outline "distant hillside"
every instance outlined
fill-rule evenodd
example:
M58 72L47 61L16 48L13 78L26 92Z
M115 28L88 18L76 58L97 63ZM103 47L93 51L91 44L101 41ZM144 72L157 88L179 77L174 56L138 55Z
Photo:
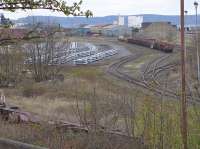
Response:
M39 23L49 24L54 23L59 24L63 27L77 27L81 24L89 24L93 25L106 24L112 24L113 22L113 21L117 20L118 16L114 16L96 17L89 18L81 17L62 17L44 16L28 16L30 17L22 18L21 18L14 22L19 23L30 23L28 24L36 23L41 22ZM145 17L144 18L144 22L157 22L161 21L170 22L175 25L179 25L179 16L173 15L174 16L162 15L145 14L141 16ZM195 20L195 16L193 15L188 15L186 19L186 24L189 25L194 25ZM128 16L125 16L125 23L127 26L128 22ZM198 16L198 23L200 23L200 16Z

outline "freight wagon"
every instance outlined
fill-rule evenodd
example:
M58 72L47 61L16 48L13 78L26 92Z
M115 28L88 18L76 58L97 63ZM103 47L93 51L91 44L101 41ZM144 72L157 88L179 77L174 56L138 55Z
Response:
M153 49L154 49L167 53L172 53L175 46L175 45L165 42L159 41L155 39L145 39L135 38L133 39L128 39L123 41L125 41L129 43L130 43L143 46ZM122 41L122 39L119 39L119 41Z

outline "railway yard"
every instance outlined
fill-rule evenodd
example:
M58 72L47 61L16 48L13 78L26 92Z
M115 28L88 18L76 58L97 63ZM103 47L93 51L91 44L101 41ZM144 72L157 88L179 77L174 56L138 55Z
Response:
M124 103L118 99L133 97L136 93L139 101L143 101L146 97L151 98L155 98L155 103L159 103L160 98L165 99L172 105L178 101L180 96L179 91L180 82L179 63L179 48L174 46L172 51L170 52L171 45L166 48L168 52L152 49L152 42L147 47L135 44L119 41L117 39L96 37L92 38L83 38L73 37L69 39L73 42L67 50L56 51L55 58L49 61L49 65L62 65L65 78L63 82L48 82L33 84L38 87L40 91L44 89L44 93L38 95L36 90L31 97L23 97L23 88L15 89L7 89L5 94L9 95L6 99L6 105L0 105L0 113L3 120L16 123L30 123L40 125L45 122L49 125L60 129L71 130L74 132L87 133L98 124L98 128L102 131L114 136L125 137L133 137L130 133L131 130L127 130L128 124L122 122L121 110L120 105ZM107 104L108 107L103 107L104 111L98 119L92 113L94 109L89 106L95 106L92 100L97 98L99 106ZM192 103L199 103L199 99L188 94L188 101ZM108 121L112 123L116 113L119 114L113 125L109 125ZM25 61L25 64L32 64L32 59L30 58ZM110 103L118 101L116 107L111 107ZM81 110L90 111L89 114L80 112ZM13 95L17 92L21 92L16 95ZM156 43L160 47L163 45ZM74 111L75 106L78 110ZM139 130L138 133L143 130Z
M176 90L178 83L177 84L178 73L178 61L173 59L178 55L178 52L170 53L166 53L162 51L158 51L150 48L146 48L141 46L121 43L115 39L102 40L96 39L83 40L79 38L74 40L79 42L72 42L69 50L63 51L57 51L54 59L49 62L50 65L72 64L71 69L74 67L85 67L84 65L90 65L86 67L98 67L99 67L104 74L107 79L118 79L119 82L127 83L135 88L140 88L145 89L153 93L161 95L164 94L169 97L177 99L178 95ZM172 78L176 81L170 83L167 88L164 87L165 83L164 79L167 74L170 80L169 74L173 74L177 78ZM28 122L31 118L22 112L22 118L19 117L19 121L21 119ZM32 63L31 59L27 59L25 63ZM98 47L101 47L104 46L104 50L100 48L102 50L98 51ZM15 109L11 108L10 113L13 113ZM9 108L4 110L9 114ZM20 117L19 111L17 111ZM174 87L174 89L171 88Z
M152 1L138 1L130 0L122 1L110 0L106 1L70 0L0 0L0 136L0 149L200 149L200 58L199 54L200 48L199 2L195 0L166 1L162 0Z

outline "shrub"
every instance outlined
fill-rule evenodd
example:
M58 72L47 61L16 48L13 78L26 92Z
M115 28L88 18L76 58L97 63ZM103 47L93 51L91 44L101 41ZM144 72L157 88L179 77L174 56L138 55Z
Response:
M45 87L35 84L31 83L28 83L22 87L22 95L25 97L35 97L43 95L46 91Z

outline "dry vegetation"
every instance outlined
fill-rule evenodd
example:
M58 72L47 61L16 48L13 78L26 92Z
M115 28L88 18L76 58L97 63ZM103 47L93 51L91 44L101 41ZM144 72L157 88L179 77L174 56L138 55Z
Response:
M143 144L153 149L177 149L182 147L180 128L180 105L178 100L171 99L162 95L156 95L140 88L134 87L111 77L104 73L106 66L101 66L71 67L66 66L60 71L65 77L64 81L55 80L36 82L33 78L25 77L13 88L5 88L6 97L9 104L17 105L23 109L37 115L43 121L42 125L26 124L0 123L0 136L48 147L52 149L66 149L70 148L77 149L116 149L143 148L137 144ZM200 148L199 132L200 128L200 115L199 104L188 104L189 148ZM58 121L63 120L81 124L89 129L89 134L73 133L64 129L58 130L44 123L50 120ZM134 137L133 140L122 137L118 137L101 132L102 127L107 131L113 130L125 133L130 137Z
M76 68L69 69L65 74L66 78L64 82L53 82L33 83L34 88L31 88L31 92L36 92L32 90L40 90L40 94L36 94L32 97L24 97L23 92L23 87L21 87L7 91L8 98L10 103L18 105L22 108L37 114L46 120L67 120L72 122L81 123L82 125L95 124L96 127L103 126L108 130L120 130L139 139L151 148L180 148L181 144L179 116L180 109L178 101L172 101L168 100L164 97L148 94L143 91L121 85L117 80L111 81L108 77L104 75L101 68L97 68L90 66L92 67ZM200 113L198 105L189 105L189 144L191 148L198 148L199 143L198 135L199 125L199 115ZM41 132L32 131L32 126L29 128L32 132L26 133L15 125L18 133L11 133L9 137L23 138L22 140L26 142L32 141L38 144L49 146L47 140L44 140L44 132L49 133L48 127L39 129ZM101 138L100 142L93 144L96 138L87 136L88 144L84 147L88 149L91 145L96 147L101 144L108 148L107 140L105 136L103 137L96 133L97 137ZM73 143L72 146L75 148L80 148L79 144L80 142L79 138L77 143L74 135L66 132L67 137L71 138ZM60 144L56 144L56 148L64 143L69 142L63 138L60 136L64 131L59 134L57 139L63 139ZM13 125L7 125L9 133L13 131ZM43 135L36 138L41 138L40 142L36 139L34 133L37 132L36 135ZM98 132L95 128L90 128L91 133L95 130ZM22 137L15 134L21 134L22 131ZM122 141L119 143L123 144L126 142ZM4 132L0 134L4 136ZM47 134L47 136L53 136L48 134ZM86 142L82 140L81 143Z

